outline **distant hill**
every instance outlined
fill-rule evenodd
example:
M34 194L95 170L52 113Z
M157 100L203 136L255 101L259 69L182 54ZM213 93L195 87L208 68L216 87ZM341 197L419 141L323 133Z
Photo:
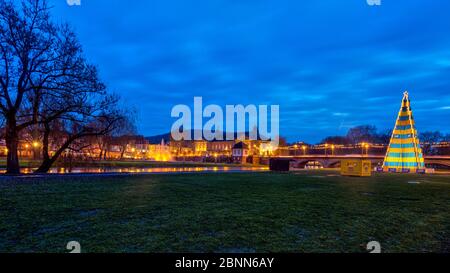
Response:
M167 143L170 141L171 135L170 133L165 133L167 134L164 134L152 136L145 137L145 139L149 141L150 144L160 144L162 139L164 139L164 142Z

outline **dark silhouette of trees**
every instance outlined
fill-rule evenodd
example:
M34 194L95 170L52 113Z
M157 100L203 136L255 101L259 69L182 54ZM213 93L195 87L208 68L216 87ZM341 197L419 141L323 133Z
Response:
M421 141L423 153L426 155L432 155L437 154L437 149L433 148L433 144L444 140L444 137L440 132L436 131L432 132L428 131L426 132L422 132L419 136L420 141Z
M100 152L99 159L106 159L108 151L112 145L118 145L120 148L120 159L122 159L128 145L133 139L133 135L137 134L136 121L137 117L135 109L128 109L126 113L123 114L123 118L117 122L115 127L109 132L97 138L98 144L100 148Z
M42 152L43 162L36 172L47 172L52 165L65 150L83 147L82 138L107 135L121 125L121 121L126 119L126 111L120 110L118 97L107 93L105 86L98 78L96 68L85 60L81 47L76 36L67 24L55 24L50 19L48 6L46 0L24 0L19 3L5 0L0 0L0 112L5 124L4 134L8 151L7 158L7 173L12 174L21 173L18 158L18 146L20 134L26 128L34 140L38 138L42 141ZM55 152L50 156L50 144Z
M120 122L124 118L124 114L116 107L118 99L117 97L105 95L101 93L84 96L79 109L65 112L58 119L47 119L42 121L43 138L42 147L43 161L40 167L35 172L42 173L48 172L51 167L63 152L68 149L79 150L86 148L91 144L86 139L90 137L105 135L112 131ZM49 145L51 142L53 145L54 154L50 156L49 151Z
M349 130L346 136L350 143L355 144L366 142L374 143L377 139L377 130L375 126L367 125L361 125L363 126L359 126L349 129Z
M48 8L45 1L29 0L16 5L13 1L0 0L0 85L1 89L0 98L0 110L5 122L5 140L8 151L7 156L7 173L14 174L20 173L18 154L19 132L25 128L37 122L36 112L32 110L36 102L31 97L38 97L41 91L41 86L32 84L37 79L45 83L45 79L56 78L60 75L61 71L55 71L55 64L62 60L65 56L57 55L62 52L56 49L58 45L56 42L58 30L49 20Z
M321 144L329 143L330 144L342 145L346 145L350 144L350 142L348 138L344 136L331 136L327 137L321 141Z
M287 146L287 141L285 137L281 137L280 135L279 140L279 145L280 147L284 147Z
M364 125L350 128L346 136L331 136L327 137L321 141L321 145L325 143L339 145L347 145L352 144L356 145L362 143L371 143L384 144L388 144L390 140L392 132L388 131L379 133L375 126L368 125Z
M388 144L390 141L392 134L392 130L387 130L384 132L382 132L377 135L378 140L377 143L384 144Z

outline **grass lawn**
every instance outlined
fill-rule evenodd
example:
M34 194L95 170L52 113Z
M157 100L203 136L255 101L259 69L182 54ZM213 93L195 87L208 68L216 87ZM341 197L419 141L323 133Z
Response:
M0 252L65 252L67 241L80 241L83 252L366 252L365 245L372 240L380 241L383 252L450 252L450 176L434 175L425 176L393 174L378 174L370 178L357 178L341 177L331 170L282 174L268 173L182 174L162 175L78 177L20 178L0 177Z

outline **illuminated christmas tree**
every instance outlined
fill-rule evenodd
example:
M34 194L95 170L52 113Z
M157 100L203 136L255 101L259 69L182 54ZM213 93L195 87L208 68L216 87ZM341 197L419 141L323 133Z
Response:
M401 106L395 126L383 164L383 170L391 172L415 172L424 170L425 168L423 155L414 121L408 92L405 92L403 98Z

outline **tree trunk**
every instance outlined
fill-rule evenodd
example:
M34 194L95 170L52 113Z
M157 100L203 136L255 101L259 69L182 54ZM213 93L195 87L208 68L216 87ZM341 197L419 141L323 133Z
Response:
M44 123L44 129L42 148L42 153L43 159L44 161L48 161L50 159L49 152L49 143L50 127L48 123Z
M37 173L47 173L50 169L52 166L65 150L67 150L72 143L76 140L83 137L93 136L97 136L99 134L86 133L85 134L81 134L69 136L63 145L50 157L48 155L48 149L46 153L47 155L48 156L44 156L44 159L40 167L34 172ZM44 139L47 139L42 142L47 142L46 146L48 147L48 137L49 136L44 133ZM46 132L50 132L49 127L46 127Z
M7 150L7 167L6 174L20 174L20 168L18 154L18 149L19 139L18 134L15 113L7 115L6 127L5 138Z
M68 148L70 144L73 140L70 139L66 141L62 147L51 157L49 156L48 151L48 145L49 141L48 141L50 129L49 127L45 126L45 130L43 140L43 160L40 167L34 172L37 173L47 173L62 153L63 152Z
M43 160L43 161L40 166L35 172L36 173L47 173L50 169L55 161L50 159L46 159L48 160Z
M66 147L63 147L59 150L50 158L46 158L42 161L41 166L34 172L37 173L47 173L53 165L64 150L67 149L67 148L69 145Z
M108 152L109 154L110 148L111 148L109 144L107 144L105 148L104 154L103 157L104 155L103 159L105 160L109 159L108 156Z

